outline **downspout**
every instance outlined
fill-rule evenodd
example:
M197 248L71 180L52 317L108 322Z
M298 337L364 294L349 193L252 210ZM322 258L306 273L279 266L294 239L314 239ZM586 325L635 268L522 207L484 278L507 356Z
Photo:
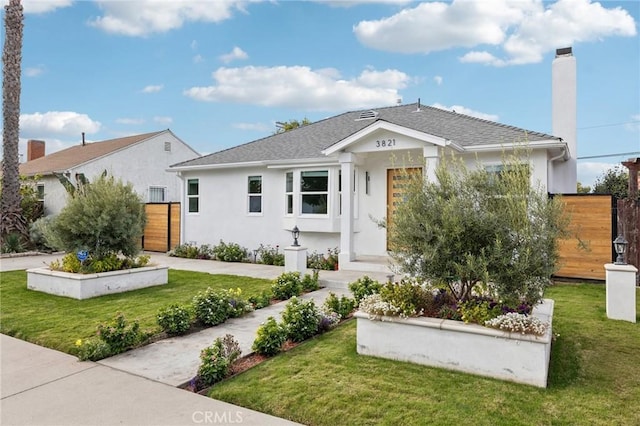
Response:
M553 182L554 184L554 188L553 188L555 191L556 182L552 181L553 176L551 164L556 161L560 159L564 159L566 162L567 149L566 145L562 147L561 148L561 153L558 155L549 159L548 161L547 172L547 182ZM547 192L551 193L551 191L547 187ZM561 137L560 140L562 141Z

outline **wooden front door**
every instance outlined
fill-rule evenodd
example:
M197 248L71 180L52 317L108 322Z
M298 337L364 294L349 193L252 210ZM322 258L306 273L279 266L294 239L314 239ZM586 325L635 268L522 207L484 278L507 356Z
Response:
M387 169L387 250L390 250L388 238L389 234L388 231L393 222L393 218L398 205L403 201L406 188L407 182L411 175L416 174L421 174L423 170L419 167L407 168Z

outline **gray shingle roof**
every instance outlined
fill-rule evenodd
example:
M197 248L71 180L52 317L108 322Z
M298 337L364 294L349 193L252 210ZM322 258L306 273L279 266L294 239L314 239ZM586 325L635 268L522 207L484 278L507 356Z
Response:
M524 140L526 134L528 142L557 139L559 138L543 133L530 131L433 107L423 106L418 111L418 103L374 109L378 114L375 119L358 120L362 110L348 112L322 120L282 133L277 134L171 166L178 167L203 166L262 161L289 160L300 160L324 157L321 151L380 120L444 138L460 146L465 147L493 144L506 144Z

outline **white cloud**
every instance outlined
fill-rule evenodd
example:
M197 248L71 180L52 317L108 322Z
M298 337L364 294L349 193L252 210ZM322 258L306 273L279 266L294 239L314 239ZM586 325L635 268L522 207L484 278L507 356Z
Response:
M584 186L589 186L593 189L596 180L601 176L608 170L620 165L617 163L592 162L582 161L578 161L577 166L577 180Z
M24 73L26 77L36 77L44 73L46 68L42 65L37 65L39 66L31 67L26 67Z
M155 116L154 118L153 116L153 121L159 124L168 125L172 123L173 121L174 120L170 117L164 116Z
M203 55L197 54L193 57L193 63L200 63L204 61Z
M446 110L474 117L485 120L497 122L500 116L494 114L490 114L477 111L471 109L460 105L453 105L449 107L442 105L438 103L435 103L430 106L437 108Z
M189 22L211 22L215 23L230 19L235 10L244 12L247 1L236 0L226 1L173 1L151 0L123 1L104 1L97 2L105 14L90 21L89 24L106 32L132 36L144 36L155 33L161 33L179 28Z
M374 4L403 5L409 3L414 0L315 0L316 2L328 5L332 7L339 7L346 8L363 5Z
M22 0L23 10L25 14L34 14L45 13L56 10L56 9L71 6L73 2L72 0ZM8 4L7 0L2 3Z
M441 76L434 76L433 79L435 83L439 86L442 85L443 81L443 77Z
M136 125L142 124L144 123L144 119L138 118L119 118L115 120L117 124Z
M240 122L236 123L232 123L232 127L237 129L244 130L264 132L270 130L275 131L275 123L270 126L263 123L247 123Z
M232 61L237 60L243 60L248 59L249 55L240 48L236 46L235 46L230 53L226 54L220 56L220 60L224 63L226 64Z
M77 137L70 140L62 140L57 138L40 136L37 139L45 141L45 154L48 155L66 148L79 144L81 140L81 136L79 134ZM34 139L32 138L19 138L19 147L20 161L25 162L27 158L27 145L28 139Z
M163 89L164 85L148 85L141 90L142 93L155 93L160 91Z
M45 113L21 114L20 119L20 132L22 137L29 138L41 138L50 135L76 136L79 138L82 132L89 134L98 132L101 127L101 123L92 119L87 115L69 111L50 111Z
M191 44L190 45L191 49L195 51L196 49L197 51L198 46L198 42L196 40L192 40Z
M319 111L329 111L390 105L394 105L398 97L398 89L405 88L410 81L410 77L400 71L390 70L379 72L372 70L366 70L360 76L348 80L341 78L337 70L327 69L313 70L308 67L298 66L258 67L249 66L241 68L220 68L212 73L215 85L203 87L193 87L184 91L184 95L200 101L242 103L272 107L276 106Z
M490 53L486 48L467 52L459 59L463 62L482 63L495 66L513 65L540 62L544 54L560 47L570 46L580 42L591 42L612 36L633 36L637 35L635 19L622 7L606 8L599 3L588 0L560 0L551 4L537 0L523 0L463 1L457 0L450 3L435 2L421 3L413 8L407 8L392 16L374 21L362 21L354 27L354 33L361 43L369 47L381 50L404 53L426 53L453 48L474 48L487 45L497 52Z

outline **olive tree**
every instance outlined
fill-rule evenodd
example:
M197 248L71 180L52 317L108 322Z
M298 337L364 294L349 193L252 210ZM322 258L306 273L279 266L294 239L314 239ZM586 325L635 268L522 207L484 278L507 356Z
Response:
M141 199L135 192L131 184L126 184L112 177L103 176L84 188L83 192L69 198L68 203L53 222L53 231L58 237L65 251L70 252L86 249L93 258L100 259L113 254L121 254L127 257L134 257L139 251L139 241L143 234L146 218L144 207Z
M419 175L407 175L404 191L404 202L399 205L388 230L391 255L399 266L400 271L449 289L458 301L467 300L479 284L491 289L497 297L507 303L535 303L541 300L543 291L555 269L558 258L557 238L565 235L568 224L560 198L550 198L542 189L531 187L529 163L514 157L504 158L500 172L490 172L481 167L469 170L460 159L455 157L441 159L436 171L437 182L426 181Z

